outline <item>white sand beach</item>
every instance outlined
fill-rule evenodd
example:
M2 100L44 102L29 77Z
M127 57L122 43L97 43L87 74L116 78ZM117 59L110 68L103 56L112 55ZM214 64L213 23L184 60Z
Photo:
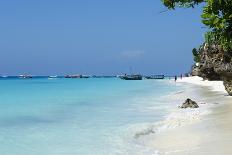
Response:
M226 90L225 89L222 81L213 81L203 80L203 78L196 76L192 76L194 77L183 77L182 79L178 79L177 82L180 83L185 83L196 84L194 85L209 87L210 89L210 91L214 91L219 92L226 93Z
M148 148L153 147L160 151L156 154L161 155L228 155L232 155L232 103L231 105L232 97L228 96L221 81L204 81L199 77L186 77L188 78L179 79L176 84L179 85L188 85L187 89L182 92L177 93L168 98L172 103L179 104L176 102L183 101L188 97L194 100L198 103L200 107L196 109L180 109L175 106L173 111L171 115L163 122L164 124L158 132L149 136L141 138L140 142L148 147ZM166 130L162 130L163 127Z

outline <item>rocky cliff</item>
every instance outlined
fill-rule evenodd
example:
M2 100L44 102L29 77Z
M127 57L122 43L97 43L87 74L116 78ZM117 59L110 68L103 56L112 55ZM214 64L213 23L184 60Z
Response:
M232 57L232 52L225 52L219 45L215 44L209 45L206 43L200 47L199 52L200 61L198 65L193 67L192 72L193 75L197 75L204 78L204 79L211 80L223 80L223 81L225 88L229 95L232 95L232 61L231 63Z

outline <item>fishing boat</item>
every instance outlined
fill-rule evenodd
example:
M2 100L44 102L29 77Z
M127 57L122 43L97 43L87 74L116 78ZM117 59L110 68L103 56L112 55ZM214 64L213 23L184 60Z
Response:
M164 79L166 77L163 75L153 75L149 76L145 76L146 79Z
M128 75L124 74L126 75L120 76L121 79L126 80L142 80L142 75L136 74L138 75Z

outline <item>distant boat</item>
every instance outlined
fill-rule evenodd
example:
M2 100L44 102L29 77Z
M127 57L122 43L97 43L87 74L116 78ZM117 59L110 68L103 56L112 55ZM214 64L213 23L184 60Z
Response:
M75 75L66 75L65 78L81 78L81 75L77 74Z
M122 77L126 75L116 75L117 78L121 78Z
M90 78L90 76L88 75L81 75L80 78Z
M65 78L90 78L90 76L88 75L74 74L76 75L66 75Z
M52 76L47 77L50 79L58 78L58 76L56 75Z
M145 76L146 79L164 79L166 77L163 75L153 75L149 76Z
M19 78L25 79L32 78L32 76L28 75L19 75Z
M142 75L136 74L138 75L127 75L119 76L121 79L126 80L142 80Z
M0 76L3 78L7 78L9 76Z

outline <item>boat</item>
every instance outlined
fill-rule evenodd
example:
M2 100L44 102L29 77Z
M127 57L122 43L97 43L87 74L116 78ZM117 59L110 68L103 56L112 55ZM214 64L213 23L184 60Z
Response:
M90 78L90 76L88 75L75 74L73 75L66 75L65 78Z
M66 75L65 78L81 78L81 75L77 74L73 74L75 75Z
M80 75L80 78L90 78L90 76L88 75Z
M47 77L50 79L58 78L58 76L56 75L52 76Z
M25 79L32 78L32 76L28 75L19 75L19 78Z
M146 79L164 79L166 77L163 75L153 75L149 76L145 76Z
M128 75L124 74L126 75L120 76L121 79L126 80L142 80L142 75L136 74L138 75Z
M121 78L122 77L126 75L116 75L117 78Z

